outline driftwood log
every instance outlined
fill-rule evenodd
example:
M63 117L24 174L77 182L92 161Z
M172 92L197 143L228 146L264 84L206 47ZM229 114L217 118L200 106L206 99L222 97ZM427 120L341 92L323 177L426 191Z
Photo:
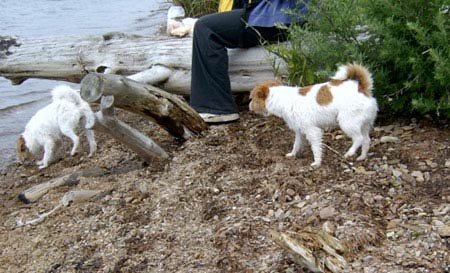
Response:
M100 168L90 168L78 171L58 177L52 179L43 183L36 185L21 192L18 196L19 200L25 203L30 203L35 202L48 192L50 190L57 187L64 186L73 186L79 184L79 177L97 177L102 176L107 172Z
M175 137L184 140L199 134L208 127L200 117L197 112L190 107L184 100L177 96L153 86L140 83L118 75L91 73L82 80L80 92L83 99L90 103L97 102L103 97L109 97L111 106L117 107L146 117L157 123ZM109 108L104 102L102 108Z
M51 210L41 214L36 218L29 220L16 219L16 227L23 227L29 225L35 225L40 223L45 220L48 216L52 214L61 208L67 207L74 203L80 203L88 200L97 195L101 193L101 191L95 190L76 190L74 191L70 191L65 194L60 200L58 205Z
M100 36L80 36L30 38L8 37L0 37L0 76L10 79L13 84L19 84L30 78L52 79L79 83L85 75L92 72L114 74L129 76L136 81L156 84L167 92L186 95L190 93L191 54L192 48L192 38L156 37L147 37L117 33L111 33ZM229 49L229 68L232 92L246 92L252 89L255 83L274 78L274 69L283 74L286 66L281 61L261 47L246 49Z
M158 156L163 158L167 158L170 156L150 138L116 118L113 106L114 97L110 96L101 97L101 110L95 113L95 122L93 129L109 134L132 149L134 151L147 162L151 162L153 156Z
M51 189L61 186L67 186L76 185L79 181L79 174L69 174L59 177L55 178L44 183L36 185L20 193L18 197L22 202L27 203L35 202L44 195Z
M100 102L100 111L94 114L96 118L93 129L104 132L109 134L129 147L146 161L151 162L154 156L165 158L170 156L150 138L116 118L114 107L118 107L128 111L136 113L155 122L168 131L172 135L181 140L185 140L193 136L196 136L208 128L207 124L201 118L196 111L191 108L184 100L173 94L168 93L155 87L134 81L118 75L91 73L82 80L80 92L83 99L91 103Z

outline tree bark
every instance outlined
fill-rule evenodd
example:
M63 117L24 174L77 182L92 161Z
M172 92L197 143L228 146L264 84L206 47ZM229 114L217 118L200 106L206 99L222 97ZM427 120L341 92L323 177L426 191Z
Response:
M145 37L120 33L110 33L100 36L75 36L34 38L0 37L0 76L10 79L13 84L19 84L29 78L53 79L79 83L85 75L91 72L114 74L129 76L135 80L152 84L157 84L163 89L171 93L187 95L190 93L191 56L192 46L192 38L154 37ZM232 92L246 92L252 89L255 83L274 78L274 66L279 73L284 74L286 70L285 64L261 47L256 47L248 49L229 49L229 69Z

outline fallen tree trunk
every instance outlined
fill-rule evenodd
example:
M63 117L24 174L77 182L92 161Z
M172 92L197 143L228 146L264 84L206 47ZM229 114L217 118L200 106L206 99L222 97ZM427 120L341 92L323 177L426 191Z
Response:
M91 103L98 102L102 97L102 110L113 106L121 108L128 111L136 113L150 119L158 124L174 136L184 140L196 135L198 135L208 127L201 117L184 101L177 96L166 92L153 86L140 83L118 75L112 75L91 73L82 80L80 92L83 99ZM100 121L112 120L113 113L109 115L109 119L105 119L101 118L108 112L103 111L103 114L97 113L97 120ZM107 126L110 131L117 132L123 127L111 128L112 124L119 125L116 123L112 123ZM108 103L103 99L109 98Z
M79 83L87 73L93 72L124 75L125 76L134 75L131 79L152 84L157 84L163 89L171 93L187 95L190 93L190 83L192 38L154 37L145 37L120 33L110 33L102 36L92 36L80 37L76 36L32 38L0 37L0 76L10 79L13 84L19 84L30 78L35 78L61 80ZM235 49L229 50L229 66L231 85L233 92L250 91L257 82L274 78L274 67L278 67L280 73L285 72L285 65L261 47L246 49Z

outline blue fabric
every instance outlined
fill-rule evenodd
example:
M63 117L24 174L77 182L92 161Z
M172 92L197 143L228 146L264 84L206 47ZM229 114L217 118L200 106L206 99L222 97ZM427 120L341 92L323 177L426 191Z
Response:
M272 27L276 24L289 24L293 21L291 17L284 12L289 9L294 9L298 10L301 14L305 14L307 12L307 8L304 3L296 4L296 0L262 0L250 13L248 19L248 23L250 26L265 27Z

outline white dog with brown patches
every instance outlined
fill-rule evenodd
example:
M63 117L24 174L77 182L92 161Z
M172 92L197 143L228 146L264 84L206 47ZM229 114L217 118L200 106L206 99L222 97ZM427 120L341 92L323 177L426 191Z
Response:
M83 119L85 120L84 131L89 143L90 148L89 157L93 154L97 148L93 132L90 128L94 125L95 117L88 103L81 99L79 92L65 85L61 85L52 90L52 103L41 109L33 116L27 124L24 131L17 140L17 145L18 161L23 161L31 155L36 155L42 147L44 151L43 159L36 162L40 169L44 168L54 161L54 154L56 146L64 135L70 138L73 142L73 146L70 153L72 156L76 153L79 146L79 138L76 133L76 129L80 126Z
M372 96L373 82L371 74L365 67L355 64L347 64L340 67L330 81L305 87L295 87L283 86L274 81L268 81L261 84L257 84L250 94L251 101L249 106L250 110L259 113L272 114L283 119L295 133L295 141L291 152L285 155L289 157L296 156L298 152L302 150L305 140L309 140L315 161L310 165L315 168L321 166L322 156L322 145L323 129L338 125L352 140L352 145L345 155L346 158L354 156L357 151L361 146L361 153L357 160L364 160L367 156L370 144L369 133L375 120L378 109L376 99Z

